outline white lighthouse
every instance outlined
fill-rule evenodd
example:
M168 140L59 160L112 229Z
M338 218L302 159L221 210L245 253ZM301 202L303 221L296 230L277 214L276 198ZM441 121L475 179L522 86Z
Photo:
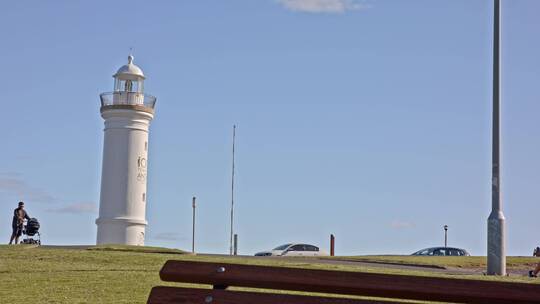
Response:
M152 96L144 94L143 85L145 77L142 70L133 63L133 56L129 55L127 64L121 67L114 76L114 92L101 93L101 115L105 121L102 172L99 217L96 221L97 227L97 244L111 244L144 245L145 229L147 222L145 217L147 196L147 175L148 135L150 122L153 118L156 98Z

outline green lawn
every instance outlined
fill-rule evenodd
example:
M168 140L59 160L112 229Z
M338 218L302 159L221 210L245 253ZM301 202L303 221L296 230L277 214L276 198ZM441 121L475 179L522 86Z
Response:
M423 256L351 256L349 257L329 257L329 259L333 259L354 260L368 262L393 263L400 264L433 266L449 268L447 267L462 268L486 268L488 258L479 256L459 257L455 256L431 256L427 257ZM507 269L533 269L540 260L538 258L530 257L507 257Z
M160 281L158 273L164 262L170 259L231 262L236 263L324 269L334 269L351 271L390 272L400 274L412 274L441 276L441 274L425 272L403 271L356 266L319 264L303 261L272 259L253 259L249 258L198 256L184 253L178 250L148 247L110 246L94 247L87 249L56 249L19 245L15 246L0 246L0 298L3 303L145 303L151 288L157 285L170 285ZM368 259L383 261L429 264L434 264L458 266L483 265L483 258L467 257L460 261L448 259L411 259L411 257L397 257L374 256L370 257L350 257L356 259ZM525 277L498 278L478 276L466 276L472 278L507 280L527 282L539 282ZM509 258L510 263L515 263L524 268L535 262L532 258Z

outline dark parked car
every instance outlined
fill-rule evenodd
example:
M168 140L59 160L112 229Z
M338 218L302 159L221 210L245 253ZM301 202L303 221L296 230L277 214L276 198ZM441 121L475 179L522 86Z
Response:
M423 249L412 254L412 255L427 256L470 256L470 255L466 250L458 248L448 247L432 247L434 248L429 248Z

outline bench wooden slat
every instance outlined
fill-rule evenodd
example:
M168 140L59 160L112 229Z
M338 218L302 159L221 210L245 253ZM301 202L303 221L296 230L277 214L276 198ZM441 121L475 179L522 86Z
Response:
M160 272L161 279L165 281L259 288L313 292L349 295L372 296L376 297L406 299L441 301L459 303L484 303L501 304L540 303L540 284L531 284L428 277L369 273L304 269L247 265L170 260L165 264Z
M287 304L291 303L298 304L396 304L399 302L387 302L364 300L307 296L269 293L257 293L251 292L205 289L157 286L152 288L147 304L202 304L206 303L213 304Z

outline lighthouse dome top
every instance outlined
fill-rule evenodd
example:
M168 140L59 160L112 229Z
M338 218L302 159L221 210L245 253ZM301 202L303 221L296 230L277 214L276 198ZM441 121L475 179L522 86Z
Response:
M144 73L143 73L142 69L133 63L134 56L130 55L128 57L128 63L119 68L117 72L112 76L118 79L125 80L138 80L145 79Z

